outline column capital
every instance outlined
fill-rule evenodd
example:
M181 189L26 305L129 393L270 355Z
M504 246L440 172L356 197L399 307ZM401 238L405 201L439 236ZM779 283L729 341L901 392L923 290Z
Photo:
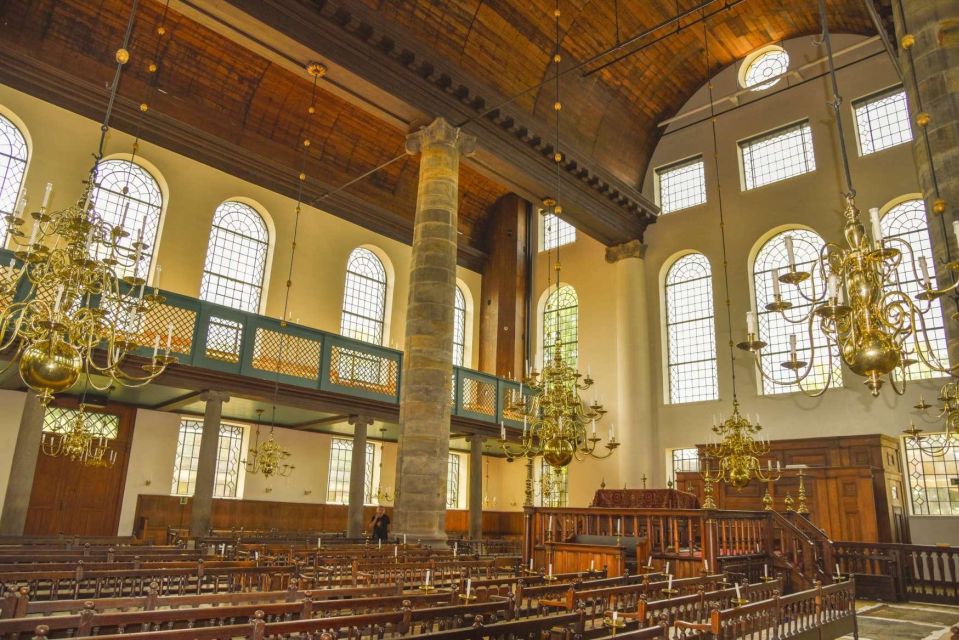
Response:
M411 155L422 152L426 147L444 145L459 151L464 156L472 155L475 150L476 142L475 136L463 133L461 129L450 125L443 117L437 117L433 122L408 135L406 139L406 152Z
M644 259L646 254L647 246L638 239L634 239L624 243L607 247L606 250L605 258L608 263L615 263L625 259L631 258Z
M374 418L370 416L357 414L353 414L348 417L348 423L354 427L359 426L363 426L367 427L373 424Z
M215 402L217 401L227 403L230 399L230 394L227 392L215 390L204 390L199 396L200 399L206 402Z

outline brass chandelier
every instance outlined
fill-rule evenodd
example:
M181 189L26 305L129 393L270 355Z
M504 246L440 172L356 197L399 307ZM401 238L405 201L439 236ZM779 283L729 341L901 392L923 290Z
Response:
M41 438L41 450L43 454L52 457L62 457L87 467L102 468L111 468L116 462L117 452L109 447L109 439L104 436L96 435L87 423L86 405L81 403L68 428L62 432L43 432Z
M267 438L261 445L259 441L260 435L260 427L258 423L254 443L249 449L247 459L242 461L248 473L255 474L262 474L266 479L273 476L286 477L291 475L295 467L282 461L291 456L290 452L282 448L274 438L275 419ZM258 422L263 410L257 408Z
M136 9L134 2L123 46L115 53L117 63L95 162L76 203L56 212L48 208L52 186L48 182L40 209L30 214L33 226L27 236L25 215L26 199L22 197L15 212L5 216L16 249L14 257L0 279L0 350L13 350L11 364L17 363L23 383L38 393L40 402L47 405L56 393L67 391L85 374L93 387L105 391L113 382L129 387L144 386L157 377L177 359L170 356L172 325L167 328L165 345L161 353L161 335L144 331L146 315L164 300L157 288L147 293L145 276L148 268L142 259L149 246L144 242L142 227L133 242L124 226L127 210L117 226L109 223L96 211L94 194L99 164L123 65L129 61L128 43ZM138 367L127 358L140 350L146 361ZM93 375L106 376L106 384L99 386ZM147 356L152 337L152 356Z
M957 282L940 288L929 275L930 265L902 238L883 238L878 209L871 209L871 231L868 235L855 203L856 192L852 184L840 110L841 104L823 0L820 0L820 12L834 98L832 102L845 179L844 246L834 243L826 244L808 271L798 269L790 237L786 237L785 247L789 260L788 270L782 274L773 271L773 301L764 308L777 314L807 335L811 353L807 362L797 357L796 334L790 335L790 356L780 366L790 372L785 380L776 379L758 366L763 377L776 383L795 386L809 395L819 396L834 383L832 375L834 358L838 357L853 372L862 377L873 396L878 396L886 378L897 394L904 394L907 368L915 364L946 375L955 375L955 369L942 362L926 334L925 316L938 298L956 290ZM753 353L758 361L766 343L757 337L755 315L747 316L747 339L736 346ZM796 287L797 297L811 305L806 313L791 316L788 312L795 305L782 297L780 284ZM809 390L802 383L814 372L822 370L824 360L829 373L821 390ZM899 272L911 273L921 284L921 291L913 297L899 284ZM944 268L950 273L959 273L959 261L950 261ZM825 345L817 345L814 336L825 337Z
M779 481L781 475L781 468L778 460L775 467L768 460L766 469L763 468L760 458L769 454L770 448L768 442L754 437L762 430L757 415L755 424L739 412L738 400L734 399L732 415L711 428L720 441L705 444L701 472L705 487L705 495L704 508L716 508L712 493L712 484L722 482L741 490L754 478L764 483ZM713 469L712 460L718 461L718 465Z
M610 425L608 439L603 448L598 446L603 439L596 434L596 421L601 420L606 413L603 405L595 400L591 404L580 398L580 392L589 389L594 383L588 371L586 377L563 358L563 339L557 330L551 345L545 336L543 372L526 371L521 383L518 399L509 404L507 408L523 417L523 432L519 443L508 443L505 428L502 424L500 442L508 460L524 457L530 460L541 456L551 467L559 469L567 466L574 460L581 461L591 458L600 459L609 457L621 444L615 440L614 426ZM543 198L544 214L559 216L563 210L558 201L561 187L560 116L562 105L560 101L560 8L557 0L554 11L556 30L555 49L552 61L555 68L555 100L554 104L556 143L553 157L556 169L556 198ZM556 292L561 288L559 250L558 245L555 250ZM524 386L530 393L524 393Z
M935 414L930 417L930 411L934 406L926 402L920 397L920 402L913 407L920 412L922 418L930 422L944 421L946 429L944 433L938 436L926 435L911 421L909 427L904 430L906 441L933 457L941 457L951 450L959 446L959 381L952 380L941 386L937 400L940 404Z

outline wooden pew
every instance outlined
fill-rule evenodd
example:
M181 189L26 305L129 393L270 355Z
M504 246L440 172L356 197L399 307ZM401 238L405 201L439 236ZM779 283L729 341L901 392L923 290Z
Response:
M578 608L585 608L589 616L593 617L613 608L610 603L618 603L619 608L625 610L634 610L640 598L658 595L670 585L668 579L663 579L660 574L653 574L653 579L648 575L635 578L623 584L584 589L568 588L561 598L553 599L545 599L539 604L547 608L562 608L568 611L572 611ZM695 594L701 587L708 591L714 586L722 584L725 576L718 574L696 578L685 578L673 580L672 586L677 596Z

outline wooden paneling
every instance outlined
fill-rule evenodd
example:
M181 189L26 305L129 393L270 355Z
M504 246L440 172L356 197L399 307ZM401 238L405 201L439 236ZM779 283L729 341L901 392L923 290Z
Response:
M786 465L808 465L804 472L807 503L812 521L834 539L869 542L908 541L908 531L897 514L903 513L903 482L899 443L894 437L877 435L814 438L771 441L768 459ZM722 484L714 490L717 504L722 509L759 510L763 508L762 497L767 488L773 497L776 510L785 511L784 500L788 492L798 505L799 483L797 470L787 470L778 482L763 484L754 481L740 491ZM702 500L703 484L699 474L682 473L677 476L679 489L692 489Z
M553 574L576 573L583 573L589 571L591 567L597 570L607 569L607 577L619 577L625 574L626 548L607 545L601 545L570 543L545 543L549 552L542 567L548 571L548 563L552 563Z
M278 502L270 501L214 499L211 527L215 529L232 529L298 531L344 532L347 527L347 505ZM192 500L174 496L138 495L135 520L144 529L144 538L159 543L165 541L167 527L184 528L190 524ZM522 536L523 516L521 512L489 512L483 512L483 530L485 535L500 537L518 537ZM450 510L446 517L447 532L451 534L466 534L468 530L468 510ZM365 507L364 523L372 517L375 507ZM392 509L388 507L386 512L391 515Z
M135 408L118 405L113 405L95 412L119 415L118 437L109 444L117 454L116 463L112 468L90 468L61 457L50 457L41 453L38 457L24 533L28 535L52 535L61 534L91 536L116 535L117 531L134 425ZM70 398L59 398L56 404L68 408L76 408L76 402Z

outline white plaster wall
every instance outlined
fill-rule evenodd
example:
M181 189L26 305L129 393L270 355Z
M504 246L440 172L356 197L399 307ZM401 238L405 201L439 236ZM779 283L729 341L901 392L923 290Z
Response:
M179 415L143 409L138 409L136 413L132 441L117 535L131 535L133 531L137 499L138 495L170 495L180 420Z
M20 392L4 390L0 390L0 439L5 445L0 448L0 505L5 497L13 460L15 444L19 430L20 422L26 395Z

